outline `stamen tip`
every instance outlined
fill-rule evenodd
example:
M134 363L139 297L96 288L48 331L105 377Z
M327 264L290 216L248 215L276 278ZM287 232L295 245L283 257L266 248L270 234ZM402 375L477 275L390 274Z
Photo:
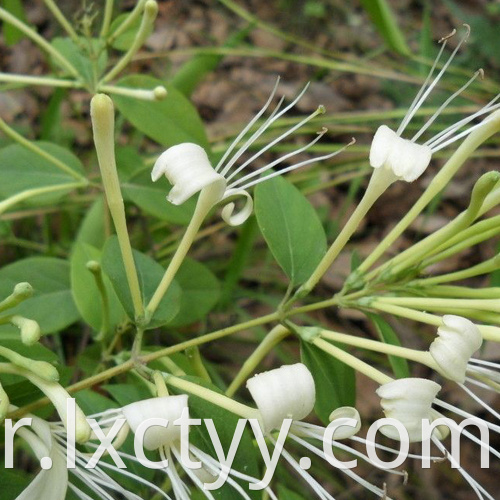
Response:
M319 105L317 109L317 112L320 114L324 114L326 111L326 109L324 105Z
M328 128L323 126L321 130L317 132L317 135L322 136L328 132Z
M438 43L442 43L445 42L456 34L456 29L453 29L452 32L447 35L446 35L440 39L439 39Z
M478 69L477 73L478 73L481 80L484 80L485 74L483 69L481 68L479 69Z
M348 146L350 146L355 144L356 142L356 140L353 136L351 140L347 145Z
M465 38L466 39L470 36L471 30L471 28L469 24L464 23L463 25L466 29L466 33Z

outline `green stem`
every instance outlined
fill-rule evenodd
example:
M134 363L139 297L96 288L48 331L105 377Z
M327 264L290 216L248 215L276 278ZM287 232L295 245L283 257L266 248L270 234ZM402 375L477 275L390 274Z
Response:
M106 0L105 5L102 25L100 33L100 38L104 40L107 36L111 22L113 12L113 8L114 0Z
M99 341L104 339L109 331L110 327L110 316L109 299L105 284L103 279L101 265L96 261L89 261L86 265L87 269L92 273L101 299L101 308L102 320L99 334L95 339Z
M57 50L34 30L4 9L0 7L0 19L14 26L35 42L40 48L48 53L65 69L74 77L78 80L80 79L78 72L72 64Z
M151 318L156 310L171 284L176 274L191 246L201 225L211 209L218 200L214 196L214 191L211 184L201 190L194 213L172 259L169 264L163 277L146 308L146 312L147 318Z
M228 397L184 379L168 374L164 374L167 385L172 386L201 398L205 400L229 411L243 418L250 419L259 419L259 411L233 400Z
M112 34L108 37L108 43L111 44L123 33L127 30L140 15L142 11L147 0L139 0L134 8L128 16Z
M489 116L483 121L483 125L474 131L467 137L434 178L428 187L410 210L390 232L378 245L358 268L358 273L364 273L374 264L411 224L438 193L442 191L463 164L477 148L500 129L500 111L496 111Z
M429 352L425 352L396 345L389 344L382 342L326 330L321 330L320 336L325 339L369 350L403 358L423 364L435 370L437 369L437 365Z
M113 104L110 98L103 94L98 94L91 100L91 114L95 145L108 206L114 223L119 243L133 304L136 320L140 320L145 316L139 282L126 222L125 209L116 166L114 147L114 111Z
M488 274L499 269L500 267L500 255L498 255L481 263L466 269L450 273L412 281L413 284L426 287L438 284L468 279L468 278L480 275Z
M146 100L150 101L153 100L162 100L167 94L166 88L159 86L153 89L137 89L131 88L112 85L99 85L99 91L105 93L120 95L137 99Z
M441 316L424 312L393 304L381 302L379 299L370 303L370 308L376 309L382 311L398 316L417 321L423 323L439 327L443 325ZM484 339L493 341L500 342L500 328L494 326L484 325L476 325L480 331Z
M276 321L280 318L277 312L268 315L210 333L151 353L140 356L137 360L130 359L118 366L114 367L67 387L68 393L74 393L100 384L112 378L120 375L129 371L135 367L136 363L142 363L147 364L155 360L184 350L190 347L200 345L217 340L238 332L268 323ZM17 419L24 415L42 407L49 403L48 398L43 398L19 409L11 413L10 418Z
M79 37L74 29L67 19L53 0L44 0L44 2L47 7L52 13L57 20L70 37L76 44L80 43Z
M5 121L0 118L0 130L5 133L5 135L51 163L62 171L79 181L88 184L87 179L62 161L41 148L35 143L27 139L10 127Z
M268 353L279 343L291 333L285 326L277 325L268 333L256 349L244 363L236 376L226 391L227 396L232 397L245 380L247 379Z
M158 6L155 0L147 0L144 7L144 11L141 24L136 34L133 42L129 49L113 68L105 75L101 81L103 83L107 83L118 75L128 64L143 44L150 33L150 30L154 23L158 12ZM133 15L131 14L129 18Z
M63 190L71 190L87 186L87 182L83 183L71 183L63 184L55 186L50 186L38 188L34 188L26 190L9 197L4 200L0 202L0 214L4 213L7 210L11 207L21 202L36 196L49 193L52 193Z
M335 358L371 379L382 385L392 381L393 379L367 363L360 360L354 356L318 337L311 341L314 345Z
M438 286L434 286L426 290L429 295L439 297L462 298L494 299L492 298L500 299L500 287L491 287L476 289L461 286L439 285ZM409 284L412 285L413 281Z
M81 86L79 82L72 80L66 80L57 78L43 77L38 77L25 75L15 74L9 74L0 72L0 82L11 83L17 83L25 85L35 85L52 87L71 88L77 88Z
M355 231L366 214L377 200L396 179L394 175L385 168L380 168L374 170L367 188L362 199L326 254L310 277L299 289L296 295L302 297L308 294L315 286L325 273L330 267Z

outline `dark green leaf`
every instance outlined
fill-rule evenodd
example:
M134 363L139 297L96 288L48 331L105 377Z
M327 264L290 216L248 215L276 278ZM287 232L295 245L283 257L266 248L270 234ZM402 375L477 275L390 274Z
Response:
M100 332L103 324L102 299L101 294L97 286L95 278L85 265L92 260L100 263L101 259L101 251L85 243L81 243L77 242L73 248L72 255L70 260L71 270L71 284L74 301L82 317L96 332ZM107 293L107 297L109 309L109 323L108 332L112 332L116 326L126 320L126 315L107 276L103 274L102 277Z
M80 225L76 239L77 243L84 243L100 249L103 247L106 239L106 230L105 223L107 215L106 211L107 211L103 197L98 197L89 209Z
M109 277L117 295L129 317L134 320L134 309L117 237L112 235L104 246L102 258L102 268ZM144 305L149 302L164 274L165 270L162 266L146 255L134 250L134 258ZM180 287L174 280L160 303L148 327L153 328L166 324L173 319L180 309Z
M255 191L255 212L260 229L273 255L294 285L304 282L311 274L326 252L326 237L320 221L313 207L297 188L281 177L277 177L273 179L258 185Z
M301 341L301 360L310 370L314 379L316 388L316 399L315 410L317 415L326 426L329 422L328 418L332 411L339 407L346 406L354 406L356 401L355 388L355 373L353 369L315 346L311 344Z
M21 0L1 0L0 4L3 8L22 22L26 23L26 17ZM2 24L3 36L6 44L10 46L15 44L25 36L23 32L22 32L15 27L8 23L4 22Z
M161 101L146 101L135 98L115 95L113 99L118 109L137 129L163 146L168 147L185 142L193 142L207 149L208 142L202 122L196 110L186 97L173 86L167 85L162 81L148 76L136 75L130 75L120 80L118 85L126 87L145 89L153 89L160 85L166 86L168 93L167 97Z
M5 297L11 294L14 287L17 283L28 281L34 289L34 295L13 309L9 309L9 314L18 314L38 322L43 333L52 333L62 330L80 318L78 311L74 303L70 287L70 270L68 262L60 259L47 257L34 257L22 260L0 269L0 297Z
M55 164L32 151L18 144L12 144L0 150L0 198L7 198L29 189L61 185L78 182L79 180L58 168ZM79 159L69 151L54 144L43 142L34 142L40 148L55 157L77 173L83 175L84 169ZM45 194L30 198L26 203L37 207L44 204L51 204L65 196L69 190L61 190L53 193Z
M380 316L372 313L366 313L367 315L374 325L381 340L386 343L391 345L402 346L397 335L389 324ZM395 376L398 378L403 378L410 377L410 372L407 360L396 356L388 356L392 368Z

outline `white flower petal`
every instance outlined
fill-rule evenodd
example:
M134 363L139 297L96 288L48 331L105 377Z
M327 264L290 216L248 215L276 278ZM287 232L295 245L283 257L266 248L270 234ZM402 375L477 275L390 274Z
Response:
M377 130L372 141L369 157L370 165L374 168L381 168L385 163L396 139L398 138L397 134L385 125L381 125Z
M164 152L160 156L156 161L153 168L151 176L153 181L157 181L164 174L172 185L172 188L167 198L169 202L175 205L179 205L183 203L194 194L211 185L219 192L219 199L222 197L226 188L226 181L220 174L216 173L209 160L207 154L203 148L196 144L190 143L184 143L169 148Z
M429 351L435 361L439 366L441 374L447 378L461 383L465 382L467 366L473 353L481 347L482 343L482 336L478 328L469 320L460 316L446 315L443 318L444 325L439 327L437 331L438 337L431 344Z
M302 420L313 410L315 402L315 386L313 377L305 365L301 363L292 365L285 365L279 368L258 374L247 381L247 387L260 410L264 426L264 432L269 432L276 428L280 428L284 418L290 418L294 420Z
M183 410L188 409L188 395L179 395L177 396L170 396L153 398L136 402L125 406L122 410L124 416L133 432L135 433L140 425L149 419L158 418L168 420L168 427L154 426L150 427L146 432L144 436L144 447L149 450L155 450L163 446L169 446L176 442L180 439L180 426L174 426L173 422L182 416Z

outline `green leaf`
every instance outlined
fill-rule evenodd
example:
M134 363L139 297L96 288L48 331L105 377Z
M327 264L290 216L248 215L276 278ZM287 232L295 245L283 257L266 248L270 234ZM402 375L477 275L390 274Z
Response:
M117 295L130 319L134 319L134 310L118 240L116 236L110 236L104 247L102 257L102 269L109 277ZM134 250L133 253L143 300L146 306L153 295L165 272L164 268L148 256L140 252ZM151 329L165 324L172 320L180 310L180 287L174 279L162 300L147 328Z
M131 88L152 89L160 85L166 86L168 93L167 97L161 101L146 101L135 98L118 95L114 95L113 99L120 112L140 131L163 146L168 147L185 142L193 142L208 150L208 142L202 122L196 110L186 97L172 85L166 85L163 81L148 76L136 75L131 75L119 80L118 85Z
M17 283L27 281L31 284L34 290L34 295L14 308L8 310L9 314L18 314L38 322L43 333L53 333L62 330L80 318L78 311L74 303L70 287L70 270L68 261L49 257L32 257L14 263L0 269L0 297L5 297L11 294L14 287Z
M174 224L187 225L191 219L196 203L196 196L181 205L174 205L166 201L166 196L170 190L171 186L163 175L156 183L151 180L151 168L139 172L134 175L126 182L122 184L123 193L125 198L132 201L147 213L156 217Z
M380 338L384 342L391 345L402 346L397 335L389 324L380 316L372 313L365 313L373 323ZM410 377L410 372L407 360L396 356L388 356L394 375L398 378L403 378Z
M255 212L260 230L276 260L290 279L294 285L304 282L312 273L326 251L326 237L320 221L313 207L297 188L281 177L278 177L258 185L255 191Z
M369 15L380 34L391 49L403 55L410 55L411 52L399 27L390 6L386 0L361 0L362 5Z
M281 484L279 484L278 487L278 498L281 500L305 500L303 496L298 494L295 492L287 488Z
M93 275L86 267L87 262L93 260L100 263L101 259L101 251L94 247L82 242L77 242L73 248L70 261L71 269L71 285L74 301L82 317L96 332L100 332L103 323L102 304L102 298ZM109 309L109 325L108 332L113 331L116 326L126 320L126 314L118 298L108 277L103 274L102 277L107 293Z
M1 0L0 4L3 8L22 22L26 23L26 17L21 0ZM3 34L5 42L9 46L14 45L25 36L23 32L19 30L15 27L8 23L4 22L3 21L2 26Z
M355 374L353 369L315 346L309 343L301 341L301 359L311 372L315 382L316 390L316 398L315 411L318 416L326 426L329 422L328 418L332 411L343 406L355 406L356 397Z
M105 205L103 196L99 196L94 202L88 210L78 230L76 241L80 243L85 243L100 249L103 247L106 239L106 231L105 224L107 207Z
M57 167L55 164L32 151L18 144L13 144L0 149L0 198L7 198L29 189L61 185L78 182L73 176ZM44 142L33 142L39 147L59 160L80 175L84 175L84 169L79 159L69 151L55 144ZM25 203L35 206L54 203L66 195L71 189L57 191L53 193L45 194L30 198Z
M58 37L53 39L51 43L55 49L59 51L74 67L82 78L88 85L93 86L106 67L107 63L107 54L104 48L102 40L96 39L81 38L81 45L77 45L74 41L69 38ZM89 56L97 56L95 63Z
M204 318L208 313L216 304L220 296L220 287L219 282L212 272L204 265L194 260L187 258L182 264L176 276L176 280L181 288L180 309L176 316L168 325L175 327L187 325Z

